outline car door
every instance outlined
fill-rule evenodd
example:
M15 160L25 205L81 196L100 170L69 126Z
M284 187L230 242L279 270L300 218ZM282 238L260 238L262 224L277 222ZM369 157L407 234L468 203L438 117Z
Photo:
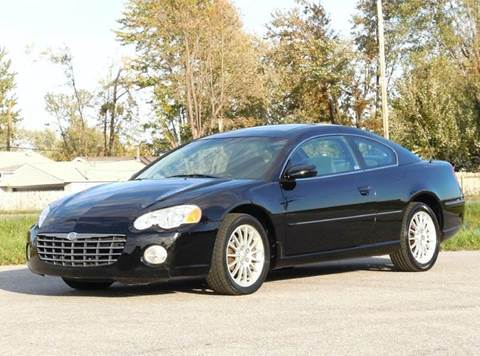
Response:
M365 170L364 178L368 180L368 184L375 189L375 203L376 219L374 229L374 234L370 235L370 243L379 243L397 240L400 233L401 225L405 203L402 199L405 175L398 163L397 155L394 150L383 143L366 137L352 135L347 137L355 154Z
M298 146L290 157L285 169L298 165L314 165L317 172L316 177L298 179L292 184L282 184L285 201L286 234L284 250L287 256L299 255L348 248L364 244L372 233L375 215L374 198L375 193L364 178L357 159L349 146L345 137L338 135L314 137Z

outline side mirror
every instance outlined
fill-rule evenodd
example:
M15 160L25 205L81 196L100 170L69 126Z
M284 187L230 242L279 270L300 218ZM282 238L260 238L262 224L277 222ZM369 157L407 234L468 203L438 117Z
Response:
M311 177L315 177L317 175L317 171L315 166L311 165L296 165L287 169L285 173L284 178L286 181L293 181L297 179L307 178Z

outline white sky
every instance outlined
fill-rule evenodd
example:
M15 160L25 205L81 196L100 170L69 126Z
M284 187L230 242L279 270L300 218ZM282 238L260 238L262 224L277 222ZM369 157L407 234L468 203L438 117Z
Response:
M0 46L6 47L17 75L17 94L24 127L32 129L40 129L53 120L44 109L44 96L49 91L60 91L65 80L59 68L40 59L39 53L47 48L56 48L67 45L71 48L79 87L93 90L112 62L119 62L122 56L127 55L127 51L116 42L112 29L119 28L116 20L120 18L125 0L0 0ZM276 9L290 8L295 4L295 0L233 0L240 11L245 28L252 33L264 34L265 25L271 18L271 13ZM323 0L322 3L331 17L333 27L338 31L348 35L350 28L350 20L354 10L355 0Z

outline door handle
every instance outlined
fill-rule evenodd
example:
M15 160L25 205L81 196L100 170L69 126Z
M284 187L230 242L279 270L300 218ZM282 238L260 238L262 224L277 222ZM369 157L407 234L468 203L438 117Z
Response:
M370 193L372 189L370 186L360 186L362 187L358 187L358 190L362 196L368 196Z

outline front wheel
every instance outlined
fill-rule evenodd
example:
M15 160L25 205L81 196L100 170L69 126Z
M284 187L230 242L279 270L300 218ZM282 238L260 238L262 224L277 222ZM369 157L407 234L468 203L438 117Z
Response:
M76 279L72 279L62 278L65 283L70 287L77 290L100 290L105 289L109 287L113 284L113 281L91 281Z
M397 251L390 255L391 260L396 268L402 271L416 272L429 270L435 263L439 254L440 244L440 227L436 216L432 209L425 204L415 202L409 204L406 210L402 224L400 247Z
M258 290L263 283L268 273L270 265L270 252L268 240L265 230L260 222L252 216L245 214L228 214L222 223L217 234L211 263L211 267L207 279L208 285L217 293L233 295L249 294Z

